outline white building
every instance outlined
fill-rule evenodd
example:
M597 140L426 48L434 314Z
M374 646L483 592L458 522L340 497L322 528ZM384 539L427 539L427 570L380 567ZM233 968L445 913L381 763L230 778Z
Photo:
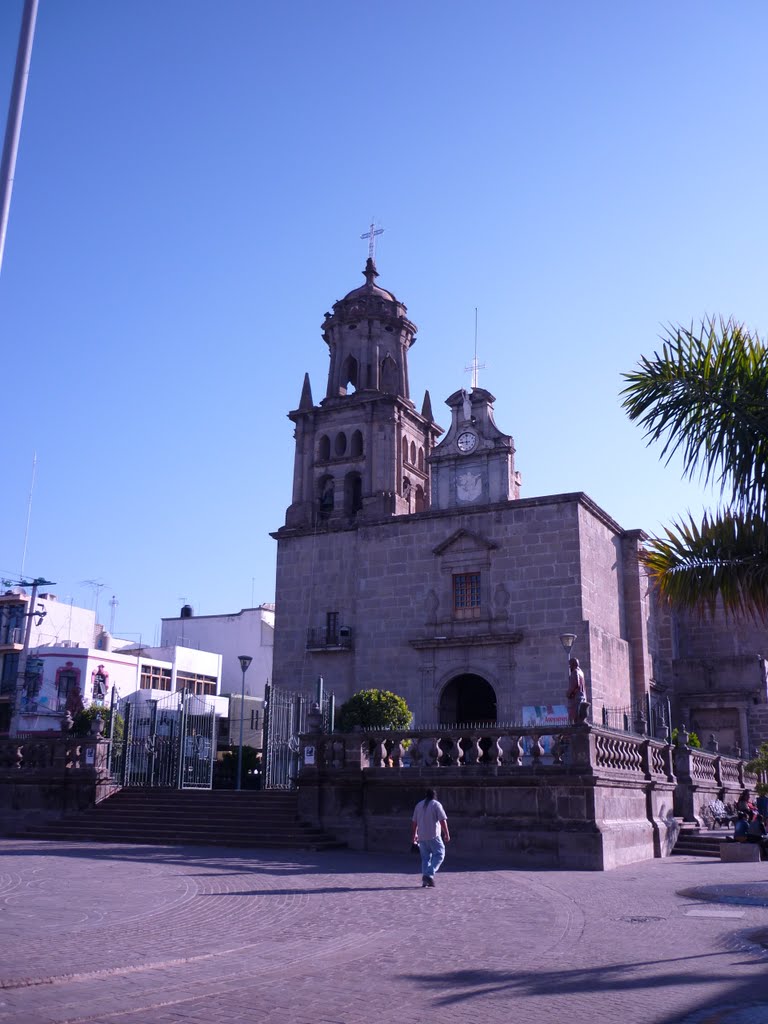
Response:
M30 641L18 727L20 731L36 731L57 728L73 691L77 691L85 707L95 703L109 704L114 693L116 699L136 692L138 699L157 699L182 690L212 699L218 716L228 716L228 699L220 696L222 659L221 654L169 642L157 648L136 645L110 636L96 620L95 611L75 606L73 602L60 602L53 593L38 593L34 609L30 608L31 592L16 586L0 595L0 733L7 732L10 727L27 624L30 624Z
M222 672L221 693L240 695L242 687L242 674L238 657L246 654L253 659L245 678L245 695L263 697L265 684L271 679L274 629L274 604L263 604L254 608L247 608L232 614L195 616L190 605L184 605L179 617L161 619L161 643L216 652L222 656Z
M92 648L56 645L32 648L27 665L25 694L22 701L19 731L39 731L58 727L73 690L78 692L85 707L95 703L109 706L112 699L135 695L135 699L161 699L179 691L206 697L208 703L214 703L217 716L227 717L229 699L219 696L221 676L221 656L210 652L180 648L141 648L113 651Z
M41 593L36 596L35 607L31 608L31 591L21 587L13 587L0 594L0 734L9 730L15 698L20 659L24 646L26 626L30 622L30 652L41 647L58 648L92 649L98 647L103 636L103 628L96 624L95 611L74 606L74 602L60 602L54 593Z

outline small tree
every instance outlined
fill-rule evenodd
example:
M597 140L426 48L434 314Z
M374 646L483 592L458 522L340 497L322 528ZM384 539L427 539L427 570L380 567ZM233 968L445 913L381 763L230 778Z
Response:
M392 692L375 689L358 691L341 706L336 717L336 727L343 732L348 732L357 727L364 729L403 729L408 727L412 720L412 714L405 700Z
M747 771L758 776L760 780L756 787L758 794L764 794L768 793L768 743L763 743L756 752L755 757L746 764Z

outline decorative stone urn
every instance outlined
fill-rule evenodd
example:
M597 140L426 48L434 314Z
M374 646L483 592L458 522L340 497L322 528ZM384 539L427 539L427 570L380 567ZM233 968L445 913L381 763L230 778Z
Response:
M101 714L97 714L93 719L90 726L90 734L94 736L101 736L104 732L106 723Z

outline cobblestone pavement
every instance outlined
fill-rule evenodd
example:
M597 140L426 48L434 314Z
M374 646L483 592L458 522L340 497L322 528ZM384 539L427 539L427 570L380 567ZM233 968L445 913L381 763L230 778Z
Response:
M672 858L599 873L480 869L449 856L435 889L421 889L417 858L348 852L301 853L0 840L0 906L3 940L0 973L0 1024L385 1024L541 1021L637 1024L768 1024L768 905L768 864L726 864L706 859Z

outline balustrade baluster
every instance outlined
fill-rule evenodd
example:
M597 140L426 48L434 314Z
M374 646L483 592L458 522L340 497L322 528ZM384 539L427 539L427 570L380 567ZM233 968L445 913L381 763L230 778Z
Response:
M386 742L382 739L373 739L372 744L371 756L372 762L372 767L381 768L386 766L387 758L387 749Z
M482 750L479 737L475 736L465 736L466 764L471 765L476 765L480 763L482 756Z
M508 763L515 766L522 766L524 754L523 736L519 735L510 735L509 739L510 741L507 753Z
M543 749L540 742L540 737L538 733L533 733L531 736L531 757L533 765L536 767L541 763L541 758L543 754Z
M392 741L390 756L393 767L397 768L401 768L405 751L402 737L399 737Z
M486 756L487 758L487 763L497 766L502 764L502 751L498 737L489 737L489 744Z
M553 736L551 749L552 759L552 764L559 765L563 763L564 754L567 748L567 740L563 733Z

